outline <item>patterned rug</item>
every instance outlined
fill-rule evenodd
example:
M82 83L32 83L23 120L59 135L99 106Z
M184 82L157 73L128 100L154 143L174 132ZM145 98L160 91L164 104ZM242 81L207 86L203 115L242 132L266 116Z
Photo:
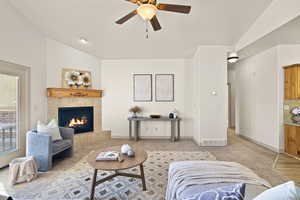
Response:
M116 177L111 180L97 186L95 192L95 200L164 200L165 190L167 185L168 167L170 163L174 161L193 160L215 160L214 156L208 152L180 152L159 151L155 152L148 152L148 158L144 165L145 175L146 179L147 191L142 191L141 179L122 177ZM52 180L34 181L30 183L23 184L15 189L13 197L17 200L23 200L27 199L34 200L40 199L45 200L61 200L66 199L81 200L85 200L89 199L91 180L93 170L86 162L86 156L73 167L65 171ZM112 173L99 170L97 179L103 178ZM133 168L125 171L133 173L139 173L139 168Z

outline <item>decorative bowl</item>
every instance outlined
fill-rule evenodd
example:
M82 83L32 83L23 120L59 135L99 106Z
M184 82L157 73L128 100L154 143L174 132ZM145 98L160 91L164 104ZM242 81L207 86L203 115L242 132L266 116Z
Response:
M150 115L151 118L160 118L162 116L160 115Z

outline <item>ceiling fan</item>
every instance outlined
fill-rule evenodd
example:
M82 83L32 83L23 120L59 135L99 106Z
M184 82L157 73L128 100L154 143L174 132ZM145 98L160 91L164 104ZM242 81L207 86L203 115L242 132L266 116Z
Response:
M191 6L180 5L170 4L165 4L159 3L158 4L156 0L125 0L127 1L138 5L138 8L122 18L115 22L118 24L122 24L124 23L133 17L138 14L139 15L146 21L150 21L154 31L157 31L161 29L161 26L156 16L157 11L159 10L173 12L182 13L186 14L190 13L191 7Z

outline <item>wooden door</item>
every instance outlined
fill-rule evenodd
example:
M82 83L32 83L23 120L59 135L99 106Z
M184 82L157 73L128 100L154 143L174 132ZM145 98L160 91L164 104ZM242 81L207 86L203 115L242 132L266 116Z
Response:
M293 72L295 73L295 94L294 99L300 99L300 65L298 64L299 65L295 65Z
M300 157L300 127L298 126L296 126L296 134L294 138L295 138L296 144L295 143L296 146L296 150L297 148L296 152L297 150L296 155L298 157Z
M291 87L292 77L291 79L292 74L291 71L292 73L291 67L288 67L284 69L285 80L284 81L285 94L283 95L285 95L285 99L291 99L292 95L291 91Z
M285 152L291 155L295 156L300 157L300 127L296 126L285 125Z
M286 100L289 99L300 99L300 65L298 64L296 65L292 65L284 68L284 87L285 93L284 95Z
M290 98L292 99L296 99L297 95L297 81L298 67L294 66L289 69L290 71L290 80L291 78L290 85L290 96L291 94Z

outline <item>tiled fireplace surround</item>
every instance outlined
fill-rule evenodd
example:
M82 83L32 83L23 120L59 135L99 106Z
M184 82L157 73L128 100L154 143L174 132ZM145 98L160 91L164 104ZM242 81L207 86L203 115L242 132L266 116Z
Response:
M77 134L75 136L75 141L74 139L75 147L75 151L76 151L89 145L95 144L98 141L103 137L101 118L101 98L57 98L51 97L49 98L48 99L48 120L53 119L53 118L58 119L58 108L63 107L80 107L93 106L94 108L94 131L92 132Z

